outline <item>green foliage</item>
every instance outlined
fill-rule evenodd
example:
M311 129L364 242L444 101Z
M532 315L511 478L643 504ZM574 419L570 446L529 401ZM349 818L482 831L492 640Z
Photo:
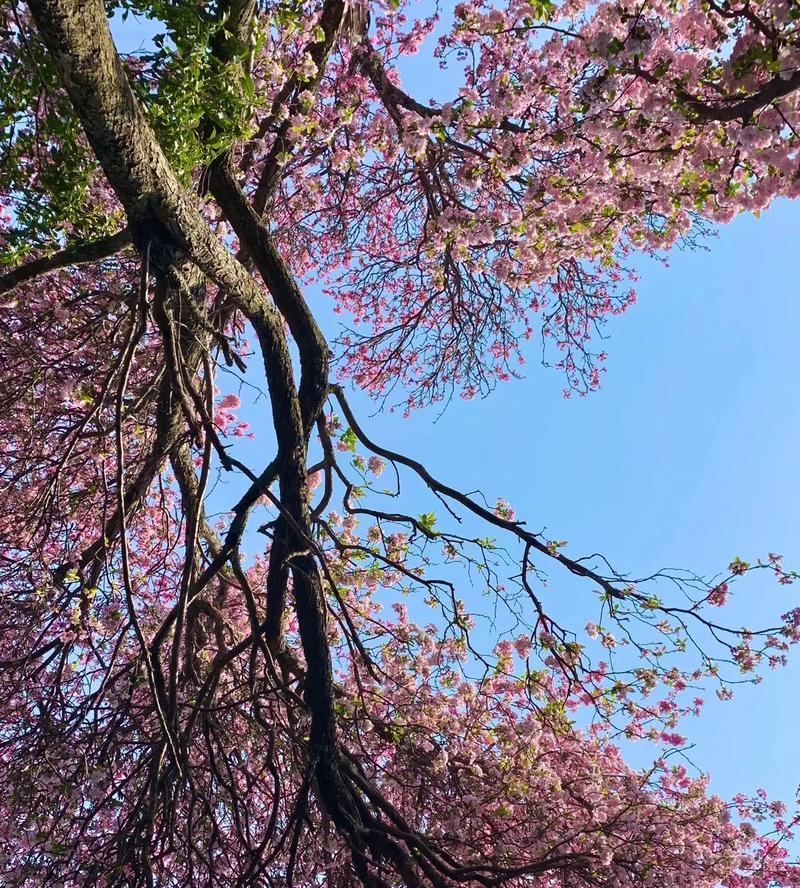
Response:
M196 4L179 3L168 0L146 4L139 0L122 0L117 6L124 21L130 13L142 15L164 26L164 31L154 38L152 50L139 54L134 85L161 145L176 170L186 181L196 168L208 162L229 148L234 141L251 136L250 124L257 99L248 62L263 40L263 36L255 33L252 44L234 50L232 41L226 43L227 50L233 54L229 62L220 61L213 52L215 41L226 42L231 35L225 29L226 22L218 20L211 10Z
M0 252L0 265L15 265L31 250L51 246L68 230L74 239L88 238L104 232L109 226L109 219L89 204L90 187L96 163L83 137L81 127L61 89L56 68L34 40L21 39L17 51L0 57L0 189L12 195L13 229L4 233L6 243Z
M419 523L425 533L431 536L437 535L437 531L435 529L436 520L437 520L435 513L424 513L419 516Z
M89 240L117 228L121 220L110 218L99 200L92 200L91 186L100 172L53 64L33 34L24 33L13 51L0 55L0 189L12 195L13 229L4 232L5 243L0 251L0 265L15 266L32 250L55 249L67 235L71 241ZM143 3L139 0L124 0L106 5L110 15L118 15L123 23L132 13L160 23L164 28L149 50L123 60L132 84L170 162L184 181L189 181L193 171L229 148L234 141L248 137L256 98L247 60L258 49L261 37L223 64L212 52L213 41L228 38L224 23L217 20L210 7L170 0Z
M354 432L348 427L340 437L340 443L349 451L355 453L357 444L357 438Z

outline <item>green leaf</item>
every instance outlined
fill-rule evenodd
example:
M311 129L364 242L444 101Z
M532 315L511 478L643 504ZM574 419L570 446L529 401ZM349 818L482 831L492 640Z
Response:
M419 516L419 523L425 532L431 535L436 535L436 532L434 528L437 519L435 513L424 513Z
M340 437L340 442L346 446L349 451L356 452L357 438L352 429L348 428Z

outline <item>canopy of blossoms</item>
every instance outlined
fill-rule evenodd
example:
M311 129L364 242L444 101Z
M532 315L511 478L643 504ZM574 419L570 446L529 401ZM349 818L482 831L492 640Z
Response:
M596 388L604 359L591 342L604 320L634 303L632 259L696 240L711 226L799 193L800 9L789 0L469 3L426 11L408 3L123 0L31 0L0 3L0 262L0 882L10 886L456 886L755 888L800 885L800 872L788 856L795 816L766 795L722 801L680 763L683 722L703 706L699 686L729 697L732 683L783 663L800 634L800 611L787 605L752 629L729 625L723 609L740 582L790 584L795 576L773 552L750 564L737 557L713 579L677 570L638 579L529 528L502 498L492 505L431 475L422 460L375 441L349 404L345 384L415 407L460 395L469 398L520 372L528 340L541 338L572 392ZM409 93L399 71L422 46L433 77L446 68L447 102ZM586 627L562 625L551 613L560 581L584 589L598 614ZM130 15L150 18L161 34L140 53L119 55L110 32ZM621 737L652 740L661 753L645 771L627 766L615 742ZM240 415L243 388L261 388L255 407L272 434L243 449L251 431ZM319 301L332 299L345 322L340 340L328 344L315 317ZM413 484L427 492L431 511L416 515L403 497ZM502 616L492 625L470 609L480 592Z

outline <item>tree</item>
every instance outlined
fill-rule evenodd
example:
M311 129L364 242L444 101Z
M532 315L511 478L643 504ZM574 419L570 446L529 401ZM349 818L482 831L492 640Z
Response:
M664 755L646 773L627 768L612 740L620 733L679 748L678 721L700 706L688 686L711 679L723 697L738 674L781 663L800 634L800 609L765 630L730 628L713 615L742 576L763 569L791 582L777 554L752 565L737 559L715 580L673 571L637 581L526 528L503 499L492 506L433 477L420 461L373 441L330 369L380 398L405 397L406 410L459 393L472 398L518 370L522 345L539 328L574 391L595 389L603 356L592 352L591 333L631 302L629 256L695 240L706 226L799 194L800 11L787 0L460 3L438 37L437 58L464 76L449 102L425 104L404 89L397 65L437 28L438 13L410 18L404 4L216 2L192 5L164 0L6 0L1 7L3 249L1 375L0 650L0 871L5 885L293 885L764 886L800 884L783 844L793 826L780 803L740 798L728 806ZM254 385L262 365L276 449L253 465L240 458L239 395L220 389L233 373ZM550 563L597 593L601 619L577 632L549 615L543 570ZM140 54L118 55L107 18L134 13L158 21L164 34ZM354 326L330 350L306 297L314 286L336 300ZM457 590L470 582L490 591L503 632L493 647ZM410 478L428 489L435 512L404 512L400 486ZM211 490L218 472L241 479L242 496L221 505ZM259 532L264 554L243 556Z

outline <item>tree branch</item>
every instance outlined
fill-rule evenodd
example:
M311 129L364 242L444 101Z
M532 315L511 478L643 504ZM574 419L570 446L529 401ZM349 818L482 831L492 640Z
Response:
M681 92L681 98L697 120L703 122L727 122L735 120L750 121L755 114L772 103L791 94L800 88L800 69L787 78L776 76L755 93L747 98L730 98L719 104L713 104Z
M0 294L11 291L16 285L56 270L71 266L86 264L108 258L118 253L132 242L131 233L127 227L115 233L90 242L70 245L51 255L34 260L0 276Z

